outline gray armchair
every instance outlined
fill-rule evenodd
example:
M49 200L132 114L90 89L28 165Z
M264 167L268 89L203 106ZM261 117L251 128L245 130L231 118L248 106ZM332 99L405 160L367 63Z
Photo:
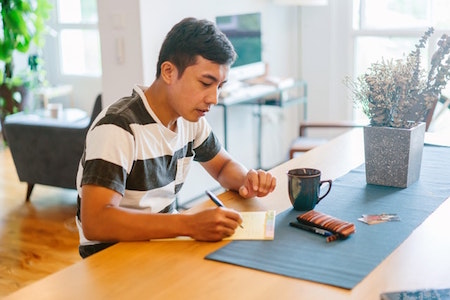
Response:
M86 134L91 124L102 108L101 95L98 95L95 102L91 115L74 121L45 119L39 118L35 120L28 118L20 113L8 116L5 120L4 129L4 133L12 155L19 179L19 180L28 184L26 196L26 201L29 201L31 193L35 184L39 184L72 189L76 189L76 177L79 161L82 155L84 147Z

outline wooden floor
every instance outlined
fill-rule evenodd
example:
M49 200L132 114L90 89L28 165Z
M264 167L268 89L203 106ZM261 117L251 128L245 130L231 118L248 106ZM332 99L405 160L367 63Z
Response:
M10 293L76 262L81 259L78 253L78 235L74 219L76 211L76 191L36 185L32 194L30 203L25 203L26 184L19 181L9 149L3 145L0 134L0 298Z

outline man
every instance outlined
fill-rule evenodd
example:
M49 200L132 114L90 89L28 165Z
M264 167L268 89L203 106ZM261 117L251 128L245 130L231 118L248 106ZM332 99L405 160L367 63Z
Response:
M229 69L236 56L233 47L226 37L210 21L188 18L175 25L166 37L160 52L155 80L149 88L136 86L131 96L123 98L106 109L98 116L87 135L85 152L81 160L77 178L78 194L79 192L77 220L80 236L80 256L86 257L119 241L143 241L158 238L167 238L179 236L189 236L200 241L218 241L233 234L236 228L242 221L240 213L223 207L212 208L193 214L174 214L174 200L184 181L191 161L196 160L225 188L237 191L244 198L265 196L274 190L277 181L270 173L260 170L247 170L233 159L221 146L204 117L211 107L217 103L220 90L227 80Z

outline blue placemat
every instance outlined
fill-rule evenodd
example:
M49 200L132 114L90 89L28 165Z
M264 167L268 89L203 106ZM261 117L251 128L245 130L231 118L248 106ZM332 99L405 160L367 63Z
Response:
M395 292L382 293L380 296L380 300L450 300L450 288L448 289L437 289L415 290L410 290Z
M356 232L347 239L328 243L321 236L290 227L289 222L294 221L299 212L289 209L277 215L275 237L274 241L234 241L207 256L206 259L229 263L291 277L313 281L349 289L353 288L409 236L414 229L418 226L446 199L450 196L450 148L425 146L423 156L420 180L406 189L369 185L365 183L364 164L334 181L330 194L314 209L356 224ZM373 225L368 225L357 220L363 214L378 214L380 213L397 213L402 220L398 222L390 222Z

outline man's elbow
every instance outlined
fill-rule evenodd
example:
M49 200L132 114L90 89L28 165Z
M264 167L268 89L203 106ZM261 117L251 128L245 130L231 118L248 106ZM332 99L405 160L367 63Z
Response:
M83 218L81 224L81 225L85 238L92 241L106 241L112 238L108 236L107 231L105 231L102 227L104 226L101 221L97 218Z

